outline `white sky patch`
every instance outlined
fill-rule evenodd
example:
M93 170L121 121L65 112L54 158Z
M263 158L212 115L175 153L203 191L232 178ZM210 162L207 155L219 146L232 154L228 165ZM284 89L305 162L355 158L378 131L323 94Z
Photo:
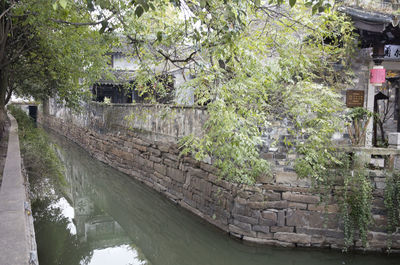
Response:
M116 265L145 265L147 261L141 261L138 257L138 252L134 249L127 245L122 245L120 246L114 247L98 250L93 250L93 255L89 264L90 265L111 265L109 264Z
M73 220L74 216L75 216L74 211L74 209L68 202L65 198L60 198L56 203L52 205L52 207L56 207L61 209L62 213L62 215L69 219L68 229L69 229L71 234L74 235L77 233L76 228L72 220Z

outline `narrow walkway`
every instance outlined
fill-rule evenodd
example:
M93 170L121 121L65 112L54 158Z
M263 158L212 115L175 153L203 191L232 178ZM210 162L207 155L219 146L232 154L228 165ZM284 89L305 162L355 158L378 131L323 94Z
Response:
M28 216L25 207L27 200L26 189L23 176L21 172L21 160L18 133L18 128L16 120L10 115L10 122L8 148L6 160L3 173L3 178L0 193L0 265L21 265L30 264L31 253L30 252L32 240L30 221L31 216Z
M9 121L7 119L6 124L4 134L2 139L0 139L0 187L1 185L2 179L4 166L7 154L8 138L9 125Z

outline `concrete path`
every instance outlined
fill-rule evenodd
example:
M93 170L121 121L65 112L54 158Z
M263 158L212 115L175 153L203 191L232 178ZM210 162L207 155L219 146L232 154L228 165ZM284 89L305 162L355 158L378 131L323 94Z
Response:
M9 133L9 138L7 155L3 173L3 178L0 193L0 265L21 265L30 264L32 237L28 214L25 208L27 201L26 189L23 176L21 172L21 160L18 135L18 129L16 120L9 114L11 123Z

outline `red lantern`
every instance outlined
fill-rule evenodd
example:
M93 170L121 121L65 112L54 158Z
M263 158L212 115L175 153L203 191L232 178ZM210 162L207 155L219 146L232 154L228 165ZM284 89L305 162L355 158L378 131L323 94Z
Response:
M382 67L384 66L374 66L373 69L370 70L370 83L376 86L381 86L386 80L386 70Z

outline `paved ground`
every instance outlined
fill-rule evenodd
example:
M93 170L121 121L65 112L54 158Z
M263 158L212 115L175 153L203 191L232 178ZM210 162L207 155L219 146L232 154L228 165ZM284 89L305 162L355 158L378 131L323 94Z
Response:
M24 265L29 263L31 237L28 224L29 217L25 210L25 205L27 201L25 185L21 170L21 160L18 136L17 124L14 118L10 117L11 124L9 130L9 137L7 155L4 167L2 185L0 191L0 265Z
M0 185L1 187L2 177L3 171L7 153L8 145L8 139L9 121L6 125L6 130L2 139L0 139Z

